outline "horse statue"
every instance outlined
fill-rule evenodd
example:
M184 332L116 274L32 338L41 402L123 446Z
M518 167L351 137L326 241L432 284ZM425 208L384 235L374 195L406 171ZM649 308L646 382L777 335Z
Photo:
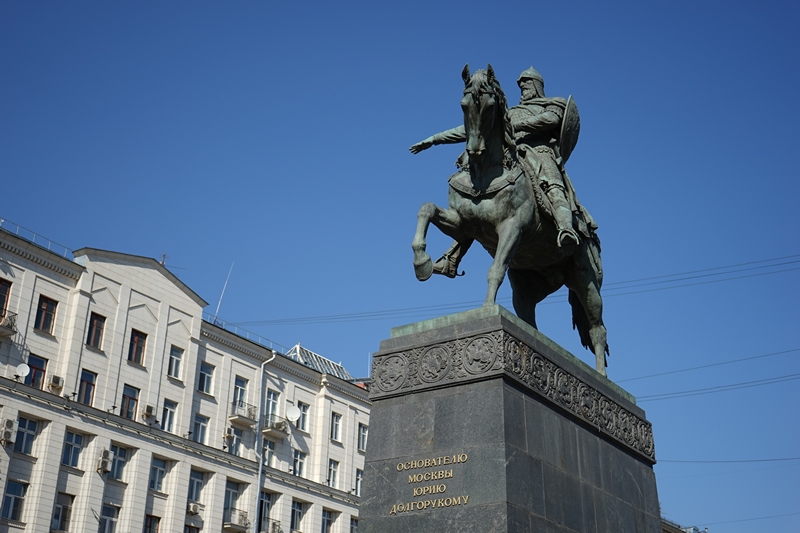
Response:
M426 236L430 223L459 243L479 242L494 259L488 273L488 289L484 305L494 305L499 288L507 273L512 288L514 308L517 316L536 328L535 305L564 285L568 286L574 326L578 331L582 345L595 353L597 372L606 376L607 335L602 318L602 301L600 293L602 282L599 241L596 237L583 239L575 246L560 246L557 227L551 217L544 216L536 197L535 184L517 157L513 126L509 120L507 100L491 67L471 73L467 64L461 73L465 86L461 103L466 134L466 154L468 159L450 179L447 210L427 202L420 207L413 245L415 274L421 282L429 278L433 269L431 257L426 253Z

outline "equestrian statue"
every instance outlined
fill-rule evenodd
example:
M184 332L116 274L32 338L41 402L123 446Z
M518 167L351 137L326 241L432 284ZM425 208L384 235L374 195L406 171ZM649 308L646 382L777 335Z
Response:
M564 166L576 144L580 129L580 118L573 98L545 98L543 77L532 67L523 72L517 81L521 91L520 105L510 108L491 65L471 74L467 64L461 72L465 87L461 103L465 124L439 133L413 145L410 149L415 154L434 145L466 142L466 149L457 162L458 171L449 178L448 210L426 202L420 209L413 245L415 276L423 282L435 274L456 278L461 259L476 239L494 258L488 274L488 289L485 305L494 304L500 286L507 272L512 289L514 310L519 317L536 328L535 305L564 285L568 287L574 327L578 330L582 345L595 353L597 372L606 376L608 348L602 317L602 269L597 226L589 213L579 202ZM435 264L426 252L426 234L431 223L455 241Z

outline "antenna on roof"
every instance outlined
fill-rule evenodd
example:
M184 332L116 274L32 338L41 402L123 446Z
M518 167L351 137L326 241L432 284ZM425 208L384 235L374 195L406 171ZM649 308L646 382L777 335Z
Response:
M165 262L168 254L164 253L163 252L160 263L163 266L165 266Z
M233 261L227 277L221 293L221 295L217 306L216 309L214 317L214 323L216 323L217 316L219 311L224 294L234 265Z

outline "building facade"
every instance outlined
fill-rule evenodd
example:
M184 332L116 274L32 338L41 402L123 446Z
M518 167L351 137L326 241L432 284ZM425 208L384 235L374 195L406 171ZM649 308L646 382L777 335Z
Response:
M369 404L366 390L356 384L344 368L302 347L276 349L244 332L234 333L219 322L202 318L207 303L154 259L88 248L71 253L51 251L0 227L0 482L3 497L0 532L197 532L201 531L339 533L357 532L358 506L368 432Z

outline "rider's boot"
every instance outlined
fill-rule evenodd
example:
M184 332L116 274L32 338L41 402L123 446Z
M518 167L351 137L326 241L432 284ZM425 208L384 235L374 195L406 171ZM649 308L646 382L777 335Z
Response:
M470 239L461 242L455 241L445 253L433 264L433 273L436 274L444 275L450 278L454 278L458 275L458 266L462 258L466 253L474 240Z
M574 246L579 244L580 240L577 233L573 228L573 216L566 199L565 191L560 185L551 184L547 190L547 194L553 208L553 213L556 225L558 230L557 243L559 247L566 246Z

